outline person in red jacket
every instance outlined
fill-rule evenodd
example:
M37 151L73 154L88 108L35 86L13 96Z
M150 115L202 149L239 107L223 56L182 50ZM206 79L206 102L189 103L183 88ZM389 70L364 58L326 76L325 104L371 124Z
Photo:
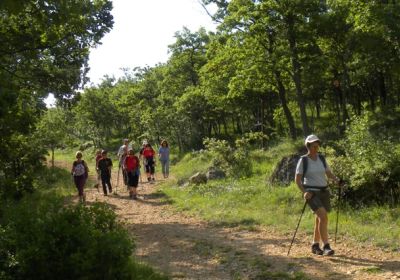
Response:
M144 148L143 151L143 156L145 160L145 167L148 181L154 181L155 179L155 162L154 160L155 152L154 150L149 143L147 143Z
M133 148L129 149L128 154L125 158L124 161L124 168L126 172L128 189L129 189L130 198L137 199L137 190L139 178L139 174L140 164L139 159L135 154Z

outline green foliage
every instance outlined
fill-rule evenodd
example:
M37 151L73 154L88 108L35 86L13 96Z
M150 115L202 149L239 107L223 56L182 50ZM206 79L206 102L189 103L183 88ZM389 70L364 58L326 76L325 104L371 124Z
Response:
M131 257L134 243L122 225L117 222L116 215L111 207L102 203L94 203L87 206L70 204L69 199L71 195L77 193L68 170L55 167L38 171L37 176L41 178L35 182L37 189L33 194L26 195L18 201L10 199L2 199L0 206L0 279L125 279L168 279L156 273L149 266L139 263Z
M8 145L0 148L4 152L0 161L0 198L11 198L18 199L22 197L24 193L28 192L28 193L32 192L37 188L38 182L40 179L39 174L44 167L44 157L45 151L36 140L23 135L14 134L6 136L4 140Z
M65 206L65 198L54 192L38 194L27 196L17 204L8 203L2 205L0 231L0 279L168 279L157 274L149 267L135 262L131 257L134 244L127 232L116 220L116 215L109 205L101 203L95 203L87 207L80 205Z
M97 44L106 32L112 27L111 2L106 0L90 1L58 1L54 0L46 1L8 1L1 1L0 8L0 80L0 132L2 136L0 148L0 196L19 198L27 191L31 193L35 188L38 171L41 169L43 156L50 144L54 145L54 140L57 136L49 134L62 132L61 128L65 122L59 122L56 131L41 129L45 127L39 124L41 132L46 134L38 136L34 134L39 119L45 109L44 99L51 91L59 100L65 100L58 103L69 103L75 91L86 81L87 63L89 55L89 49Z
M213 138L207 138L203 141L205 146L212 159L213 166L220 168L225 171L229 175L238 178L243 177L247 177L251 176L252 172L252 163L249 157L249 139L242 138L235 141L235 148L231 147L226 140L217 140Z
M72 207L64 207L62 199L50 198L41 203L28 199L21 201L16 208L6 209L4 214L5 220L3 227L5 235L3 246L3 255L8 256L3 262L2 270L9 278L18 279L32 279L33 275L37 279L54 279L61 275L66 279L79 278L84 275L90 279L107 278L121 278L126 272L126 268L133 245L122 228L116 224L114 212L103 204L94 204L90 209L82 206Z
M354 199L354 203L364 204L377 203L381 204L390 203L392 204L400 202L400 187L398 183L400 180L400 157L399 150L395 148L400 144L389 137L385 128L381 126L382 120L378 121L370 114L366 113L359 117L353 115L351 123L346 131L346 137L341 144L345 149L345 155L337 158L334 162L333 168L341 175L349 181L352 189L348 195L350 199ZM381 127L379 130L374 132L373 126Z

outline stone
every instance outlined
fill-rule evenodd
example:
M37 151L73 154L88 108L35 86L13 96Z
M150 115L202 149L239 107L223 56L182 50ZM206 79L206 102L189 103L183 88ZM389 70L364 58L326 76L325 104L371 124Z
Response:
M226 176L225 172L217 167L211 166L206 173L206 176L208 180L212 180L225 178Z
M192 184L203 184L207 183L207 177L204 173L200 172L195 173L197 174L192 175L189 179L189 183Z
M298 160L300 159L300 155L296 154L294 154L283 158L278 164L272 174L269 180L272 183L276 183L287 186L288 185L293 182L294 182L295 176L295 172Z

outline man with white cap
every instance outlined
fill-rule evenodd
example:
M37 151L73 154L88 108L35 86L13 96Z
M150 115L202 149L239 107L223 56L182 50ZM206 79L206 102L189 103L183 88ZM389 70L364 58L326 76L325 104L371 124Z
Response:
M324 157L321 154L317 153L322 141L315 135L309 135L305 140L305 145L308 151L306 155L302 156L298 162L296 169L296 174L295 179L296 183L303 194L303 198L307 201L307 203L314 213L315 217L313 243L311 249L311 253L319 255L333 255L335 251L331 249L328 239L328 213L331 209L330 200L330 193L328 187L327 177L331 179L339 185L342 181L332 173ZM323 248L321 249L318 242L323 242Z

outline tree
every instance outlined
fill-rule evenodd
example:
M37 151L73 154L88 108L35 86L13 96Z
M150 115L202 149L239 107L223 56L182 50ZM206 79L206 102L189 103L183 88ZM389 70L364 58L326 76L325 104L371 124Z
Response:
M19 0L2 2L0 7L0 132L3 136L1 148L0 171L8 176L7 182L16 182L23 172L27 172L33 167L40 157L36 151L42 151L38 146L34 152L30 148L28 140L32 134L39 117L45 109L43 100L50 92L54 94L58 100L66 102L74 95L76 90L86 82L87 63L90 48L99 43L101 38L112 28L111 2L107 0L61 1L52 0L48 1Z
M67 137L67 118L65 112L60 108L52 108L47 110L45 114L41 118L37 126L37 129L34 136L38 139L38 142L43 144L43 146L51 150L51 157L52 167L54 167L54 153L55 149L65 146L65 141Z

